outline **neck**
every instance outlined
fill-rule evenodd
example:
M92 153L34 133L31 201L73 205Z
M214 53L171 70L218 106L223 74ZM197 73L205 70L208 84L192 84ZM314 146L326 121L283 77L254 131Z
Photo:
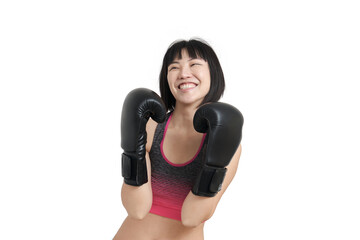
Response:
M198 108L194 105L189 106L179 103L177 103L175 108L173 112L171 123L174 128L181 128L182 130L189 129L194 129L193 124L193 118L197 109Z

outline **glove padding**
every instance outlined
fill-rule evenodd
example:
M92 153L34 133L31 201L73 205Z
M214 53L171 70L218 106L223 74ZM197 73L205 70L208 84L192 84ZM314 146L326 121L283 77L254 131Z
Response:
M207 147L206 149L204 165L193 186L192 190L193 194L200 196L212 197L216 195L221 189L227 170L225 167L229 164L241 141L242 135L243 117L240 111L231 105L229 104L218 102L213 103L207 103L200 107L196 112L193 120L193 124L196 131L203 133L207 133Z
M121 146L124 150L122 157L122 174L125 183L134 186L140 186L148 181L146 162L145 156L146 152L146 144L147 140L146 125L150 116L155 121L159 123L164 122L166 115L166 108L161 98L154 92L145 88L139 88L130 92L126 97L123 106L121 120Z

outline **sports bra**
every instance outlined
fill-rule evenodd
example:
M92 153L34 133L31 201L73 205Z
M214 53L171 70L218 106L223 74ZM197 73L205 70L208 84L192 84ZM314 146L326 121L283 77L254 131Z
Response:
M157 215L181 221L181 213L182 205L186 197L191 190L194 183L203 165L205 151L206 149L206 134L204 134L199 148L194 157L188 161L182 164L175 164L166 158L163 151L163 142L172 116L172 112L168 112L165 122L157 125L154 135L152 146L149 153L151 164L151 183L153 196L153 200L150 212Z

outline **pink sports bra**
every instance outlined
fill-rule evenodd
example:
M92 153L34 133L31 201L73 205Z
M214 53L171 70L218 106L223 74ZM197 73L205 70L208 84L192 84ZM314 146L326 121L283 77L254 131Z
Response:
M207 134L204 134L200 147L194 157L184 164L175 164L169 161L164 154L163 149L163 141L170 121L172 116L172 112L167 114L165 122L158 125L155 131L153 142L149 154L151 162L151 180L153 196L153 201L150 213L181 221L181 210L183 202L190 191L201 168L203 166L204 156L206 148L205 139Z

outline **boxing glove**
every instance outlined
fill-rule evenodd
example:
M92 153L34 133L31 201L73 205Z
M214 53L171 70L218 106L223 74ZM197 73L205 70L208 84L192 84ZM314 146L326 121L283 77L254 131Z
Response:
M121 119L121 146L124 151L122 155L122 174L125 183L134 186L140 186L148 181L146 162L145 156L146 152L146 144L147 140L146 125L150 116L156 122L160 123L164 121L166 116L166 108L161 98L154 92L148 89L142 88L137 88L139 89L132 90L126 97L123 105Z
M238 147L241 141L242 135L243 117L240 111L231 105L224 103L217 102L204 104L196 111L193 120L193 124L196 131L203 133L207 133L207 147L206 149L204 165L197 178L193 186L192 191L195 195L209 197L215 196L221 189L224 178L227 170L226 167L230 162Z

